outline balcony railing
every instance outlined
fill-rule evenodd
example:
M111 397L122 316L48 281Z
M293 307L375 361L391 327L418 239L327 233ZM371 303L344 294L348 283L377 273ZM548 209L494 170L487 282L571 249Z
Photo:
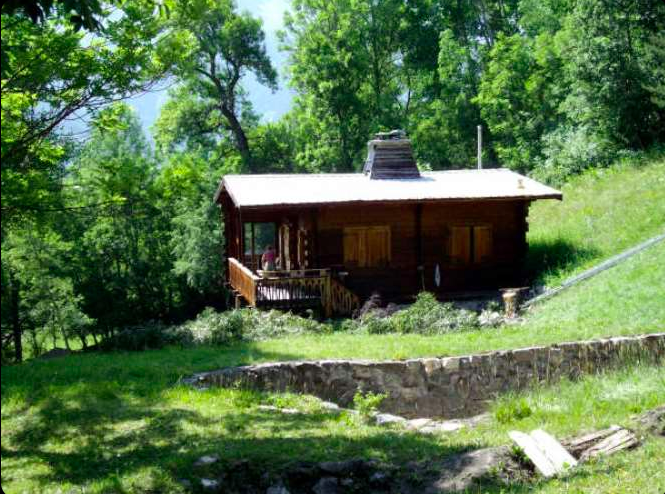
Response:
M259 308L271 308L290 309L315 308L320 306L327 318L334 314L343 315L349 315L360 306L360 301L356 295L336 280L332 279L330 269L315 269L280 271L259 271L255 273L234 258L229 258L229 281L233 289L246 300L248 305Z

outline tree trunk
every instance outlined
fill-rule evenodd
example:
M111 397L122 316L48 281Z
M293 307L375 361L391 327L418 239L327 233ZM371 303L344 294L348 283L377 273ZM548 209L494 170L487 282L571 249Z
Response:
M62 333L66 349L70 351L71 351L71 348L69 343L69 339L64 329L61 329L61 333Z
M80 331L78 334L79 338L80 339L82 344L82 348L84 351L87 350L88 347L87 342L87 335L84 331Z
M10 272L11 302L11 314L13 337L14 342L15 358L16 362L18 363L22 362L22 331L19 310L19 282Z
M243 166L247 168L251 172L255 172L253 166L251 153L247 137L239 121L233 111L227 108L226 105L221 105L221 109L222 113L227 120L231 131L233 133L237 148L241 155Z

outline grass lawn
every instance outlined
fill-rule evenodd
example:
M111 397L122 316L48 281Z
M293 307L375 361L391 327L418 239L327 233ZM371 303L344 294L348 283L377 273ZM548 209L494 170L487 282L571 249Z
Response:
M665 241L638 254L624 263L570 289L532 309L523 323L475 332L461 332L438 336L425 336L413 334L398 334L376 335L335 333L330 335L309 335L258 342L235 354L244 363L260 361L278 356L280 360L291 359L343 358L395 359L424 356L439 356L454 355L602 337L665 331Z
M630 416L665 402L665 368L639 367L585 379L502 399L495 407L492 421L475 429L435 437L365 424L351 416L337 417L323 412L313 398L218 389L199 392L176 384L178 376L206 367L191 354L159 351L135 354L77 355L49 361L34 361L22 366L2 369L2 485L6 493L30 492L51 493L68 491L97 493L108 492L178 492L177 479L191 477L191 465L201 454L220 454L223 466L234 460L248 459L267 472L296 460L334 460L363 457L400 463L444 456L468 449L508 443L507 430L530 430L539 426L560 437L615 424L630 425ZM528 492L631 492L663 492L665 473L656 465L665 463L665 439L651 438L643 448L594 463L568 479L545 482ZM299 408L303 415L284 415L257 409L259 403ZM520 419L509 411L525 400L529 412ZM515 486L515 493L527 488Z
M562 189L564 196L563 202L553 201L538 201L531 206L529 217L529 270L538 281L552 287L571 276L591 267L605 259L654 236L665 232L665 155L645 161L642 165L620 164L609 168L592 170L570 180Z

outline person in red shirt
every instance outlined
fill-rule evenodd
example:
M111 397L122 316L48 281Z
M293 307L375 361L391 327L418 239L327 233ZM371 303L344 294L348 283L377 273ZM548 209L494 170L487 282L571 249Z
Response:
M264 252L262 256L261 263L265 271L275 271L275 263L276 253L272 245L267 245Z

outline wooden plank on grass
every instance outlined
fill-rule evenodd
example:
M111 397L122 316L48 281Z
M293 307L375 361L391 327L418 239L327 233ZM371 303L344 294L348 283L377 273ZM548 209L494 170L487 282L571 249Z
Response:
M612 435L622 428L617 425L613 425L609 428L592 432L569 440L561 443L572 454L579 457L582 452L588 449L607 437Z
M635 434L626 429L621 429L604 439L594 446L586 450L581 456L581 461L601 455L609 455L625 449L629 449L640 443Z
M536 442L539 448L551 462L557 470L560 472L576 466L578 462L555 438L544 431L539 429L531 432L530 435Z
M559 472L556 467L540 448L537 442L528 434L518 431L510 431L509 436L523 451L526 455L534 464L541 474L546 477L550 477L555 475Z

